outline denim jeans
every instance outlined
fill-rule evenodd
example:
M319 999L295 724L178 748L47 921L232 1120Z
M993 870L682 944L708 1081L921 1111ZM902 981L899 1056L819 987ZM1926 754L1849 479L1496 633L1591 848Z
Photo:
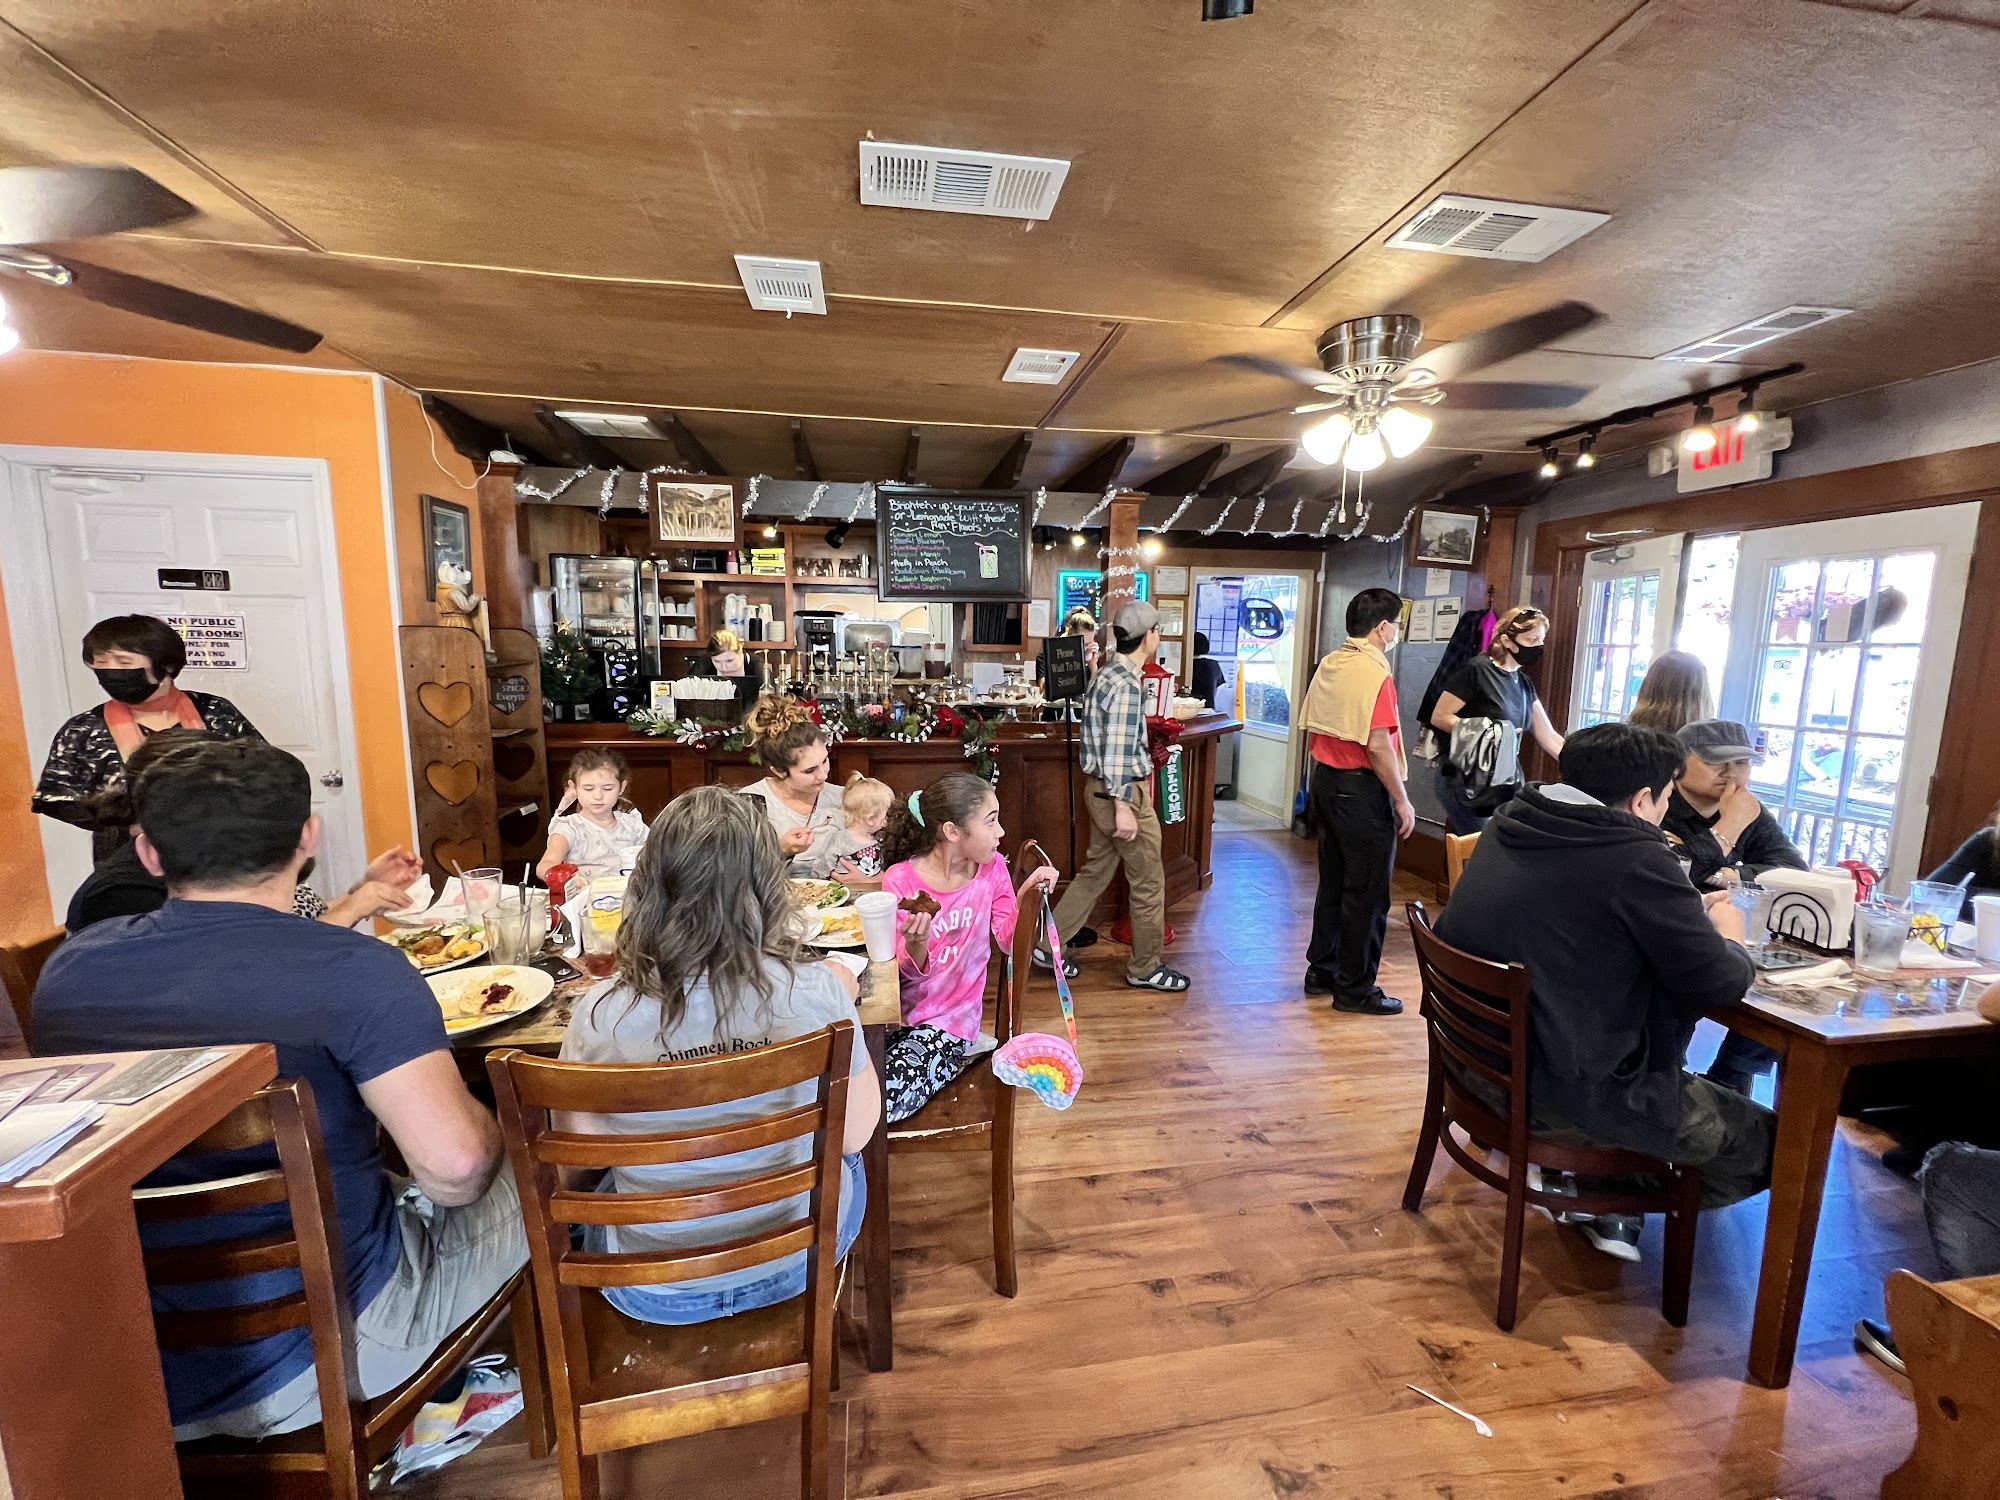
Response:
M1928 1230L1947 1280L2000 1274L2000 1151L1984 1150L1956 1140L1935 1146L1926 1156L1918 1176Z
M684 1283L604 1288L605 1298L619 1311L635 1319L659 1324L686 1325L710 1321L745 1311L775 1305L803 1295L807 1285L807 1252L801 1251L771 1264L764 1276L744 1284L721 1288L705 1287L706 1277ZM844 1156L836 1244L837 1255L844 1259L859 1232L865 1211L866 1189L862 1157L858 1153ZM586 1226L585 1246L594 1251L606 1249L603 1226Z

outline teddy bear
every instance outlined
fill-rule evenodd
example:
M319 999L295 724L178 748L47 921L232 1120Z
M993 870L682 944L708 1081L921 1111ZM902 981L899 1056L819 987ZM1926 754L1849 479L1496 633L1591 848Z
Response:
M494 657L490 631L488 603L483 596L471 590L472 575L469 569L446 558L438 563L436 603L439 625L458 626L473 630L479 636L489 661Z

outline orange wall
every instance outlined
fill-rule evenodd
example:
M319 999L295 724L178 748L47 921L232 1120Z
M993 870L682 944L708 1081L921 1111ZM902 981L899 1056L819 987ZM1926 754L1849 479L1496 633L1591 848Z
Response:
M373 376L22 351L0 361L0 444L319 458L327 462L330 476L358 750L358 785L369 850L412 841L395 623ZM27 802L47 746L26 744L4 602L0 598L0 939L37 929L48 922L39 830ZM397 532L416 537L413 501L398 493ZM415 398L393 386L386 393L393 413L401 397L415 407Z
M395 496L396 545L404 624L437 624L426 566L426 540L423 528L422 498L426 495L466 507L470 515L471 561L475 589L483 591L482 533L475 486L477 470L434 432L417 396L403 387L386 384L384 410L392 486Z

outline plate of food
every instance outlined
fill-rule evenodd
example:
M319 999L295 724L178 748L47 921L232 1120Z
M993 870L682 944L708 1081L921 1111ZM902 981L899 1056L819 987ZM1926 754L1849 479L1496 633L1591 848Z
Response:
M792 897L797 904L813 909L830 910L846 906L851 899L851 893L841 881L826 879L792 879L791 884Z
M447 1034L454 1037L481 1030L518 1017L546 1002L554 992L554 979L545 972L524 966L485 966L463 970L448 977L434 977L427 981L443 1012Z
M819 912L820 926L818 933L808 940L814 946L824 948L858 948L864 946L864 941L859 914L849 908Z
M474 922L451 922L386 934L381 940L399 948L414 966L427 973L440 972L467 964L487 953L488 949L482 928Z

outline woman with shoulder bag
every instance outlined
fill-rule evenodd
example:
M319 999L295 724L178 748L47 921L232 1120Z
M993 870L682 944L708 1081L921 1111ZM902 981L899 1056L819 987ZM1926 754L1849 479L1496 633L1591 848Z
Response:
M1501 616L1487 650L1466 663L1445 685L1429 722L1450 747L1438 761L1437 788L1452 834L1481 832L1492 813L1512 797L1522 782L1519 757L1521 735L1529 733L1552 758L1559 756L1565 739L1555 731L1526 670L1541 660L1548 626L1547 616L1531 606L1517 606Z

